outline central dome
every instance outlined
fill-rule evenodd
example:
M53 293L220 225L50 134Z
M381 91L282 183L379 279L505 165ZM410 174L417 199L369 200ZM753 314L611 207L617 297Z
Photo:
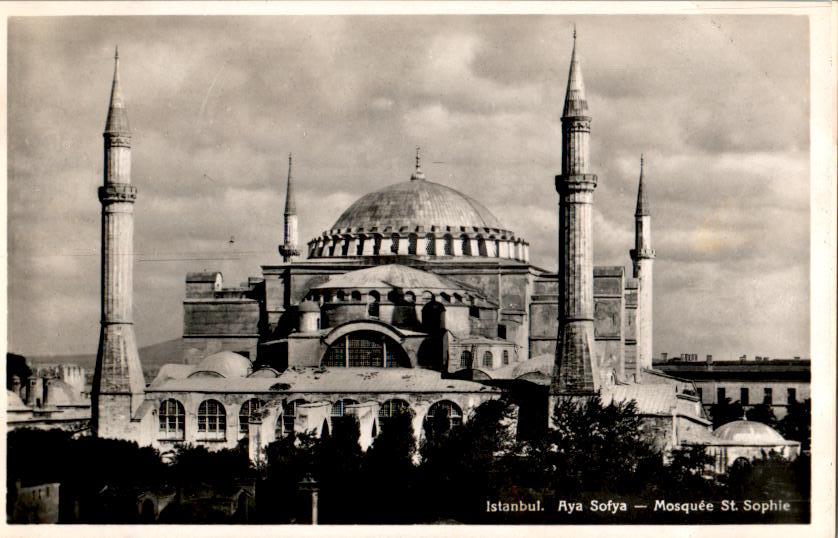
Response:
M345 210L331 228L335 229L358 228L383 230L389 227L395 230L405 227L412 228L422 226L428 229L432 227L473 228L503 230L503 225L487 208L475 200L447 186L423 180L412 180L395 184L363 196Z

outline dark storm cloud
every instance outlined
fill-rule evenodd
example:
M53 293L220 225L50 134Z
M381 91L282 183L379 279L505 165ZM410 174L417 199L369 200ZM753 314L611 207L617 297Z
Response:
M189 270L220 269L230 285L260 273L259 265L278 263L288 152L294 152L301 243L323 232L359 195L409 178L415 145L422 146L426 175L482 201L509 228L529 240L534 264L555 271L557 220L553 177L560 167L560 116L571 46L571 22L575 22L593 120L591 166L599 176L594 219L596 264L628 266L640 152L645 152L656 249L655 346L662 350L683 347L729 357L751 350L790 355L808 353L808 26L803 17L659 16L592 17L526 16L460 16L348 17L283 16L279 17L120 17L14 18L9 23L9 253L10 347L23 352L91 351L97 340L99 207L95 192L102 179L102 134L110 85L113 45L120 44L122 83L133 131L133 180L140 190L136 210L135 318L141 344L180 336L184 274ZM774 302L778 287L786 290L794 321ZM776 250L781 243L787 260L778 267ZM43 339L36 327L45 327L51 338Z

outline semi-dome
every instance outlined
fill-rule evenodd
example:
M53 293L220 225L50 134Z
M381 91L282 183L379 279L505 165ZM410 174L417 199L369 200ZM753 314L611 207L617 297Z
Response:
M331 228L308 243L308 258L321 258L363 256L466 256L478 258L500 258L528 262L528 243L507 229L491 211L474 199L449 187L426 180L417 159L417 166L409 181L394 184L361 197L340 215Z
M209 356L203 359L195 368L193 372L189 377L207 376L228 378L247 377L251 370L252 366L250 361L242 355L228 351L223 351Z
M713 434L718 438L723 440L745 445L780 445L788 443L778 432L769 426L759 422L744 420L740 420L721 425Z
M484 206L472 198L449 187L428 181L412 180L408 182L397 183L363 196L342 213L332 227L333 230L359 227L369 230L376 228L381 231L388 227L396 231L403 227L414 229L419 226L429 229L433 226L444 229L450 227L458 229L462 227L470 228L503 230L503 224Z

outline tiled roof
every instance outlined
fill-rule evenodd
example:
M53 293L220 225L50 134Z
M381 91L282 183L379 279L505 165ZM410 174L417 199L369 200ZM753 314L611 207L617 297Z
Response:
M677 407L676 388L674 384L639 384L617 385L602 389L602 400L605 405L611 402L625 402L631 400L635 400L638 412L645 415L671 415L673 408Z

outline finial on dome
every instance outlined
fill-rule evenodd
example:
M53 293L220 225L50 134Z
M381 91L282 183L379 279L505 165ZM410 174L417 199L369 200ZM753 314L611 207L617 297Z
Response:
M415 170L411 177L411 181L420 180L424 180L425 176L421 168L421 164L420 147L417 146L416 149L415 166Z

